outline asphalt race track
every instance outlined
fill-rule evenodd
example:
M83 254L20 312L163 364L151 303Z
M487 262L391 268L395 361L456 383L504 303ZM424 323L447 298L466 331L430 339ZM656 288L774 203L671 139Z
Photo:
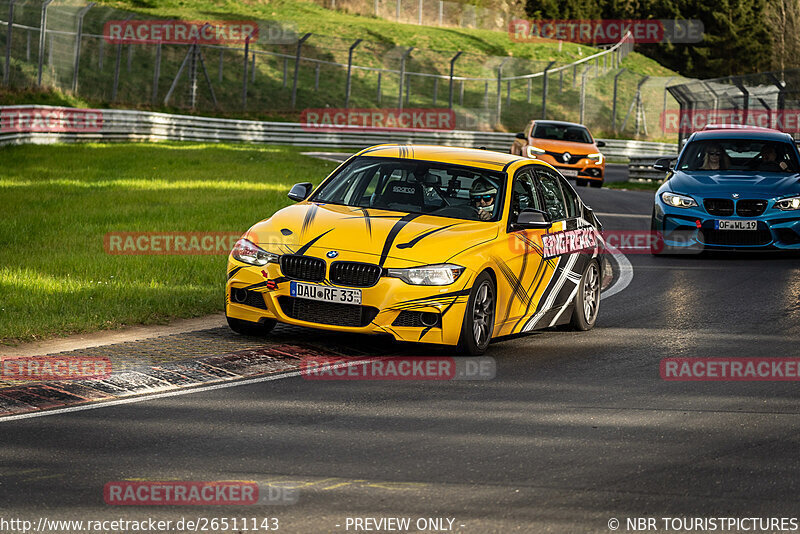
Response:
M74 412L0 422L0 507L21 517L73 519L216 517L278 517L281 532L346 532L347 517L454 518L452 531L467 533L508 532L609 532L609 520L639 517L779 517L796 515L800 475L800 396L795 382L670 382L660 379L659 362L666 357L800 356L800 265L798 259L763 255L660 257L630 254L633 276L625 289L603 300L596 329L583 333L548 331L494 343L486 354L497 361L496 379L486 381L312 381L290 377ZM112 507L103 502L104 483L131 478L155 480L250 480L298 489L296 504L240 507ZM652 193L580 188L579 193L598 212L607 229L646 230L649 226ZM422 355L439 354L426 347L385 347L381 341L283 329L277 335L283 342L316 339L368 352L386 350ZM220 334L230 344L254 344L227 331Z

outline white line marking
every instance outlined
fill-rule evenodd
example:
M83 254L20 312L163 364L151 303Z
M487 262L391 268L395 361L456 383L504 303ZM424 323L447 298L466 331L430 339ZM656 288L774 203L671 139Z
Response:
M633 267L627 257L616 249L607 245L605 246L612 252L610 255L613 260L615 260L619 268L619 276L614 284L613 284L604 291L601 292L601 300L606 299L626 289L633 279Z

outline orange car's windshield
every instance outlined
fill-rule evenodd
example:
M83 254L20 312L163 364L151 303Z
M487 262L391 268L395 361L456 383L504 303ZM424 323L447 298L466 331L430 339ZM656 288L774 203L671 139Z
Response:
M541 139L565 141L592 144L592 139L587 129L574 125L542 124L536 124L534 130L532 137Z

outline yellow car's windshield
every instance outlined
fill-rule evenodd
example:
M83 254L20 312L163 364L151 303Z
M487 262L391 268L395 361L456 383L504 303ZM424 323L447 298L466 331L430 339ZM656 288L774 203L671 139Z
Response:
M366 208L373 208L412 213L426 214L459 219L493 221L500 220L505 177L504 173L475 168L426 161L375 157L357 157L325 183L310 200L320 202Z

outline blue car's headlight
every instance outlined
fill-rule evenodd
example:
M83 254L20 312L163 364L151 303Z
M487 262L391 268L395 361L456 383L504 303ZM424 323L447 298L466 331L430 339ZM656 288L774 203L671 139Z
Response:
M233 249L231 254L236 260L253 265L262 266L268 263L278 263L280 256L264 250L253 243L243 238L238 240Z
M661 194L661 200L668 205L673 207L684 208L697 207L698 205L696 201L692 198L686 195L677 194L675 193L665 192Z
M797 210L800 209L800 196L782 199L776 202L775 207L778 209L785 211Z

